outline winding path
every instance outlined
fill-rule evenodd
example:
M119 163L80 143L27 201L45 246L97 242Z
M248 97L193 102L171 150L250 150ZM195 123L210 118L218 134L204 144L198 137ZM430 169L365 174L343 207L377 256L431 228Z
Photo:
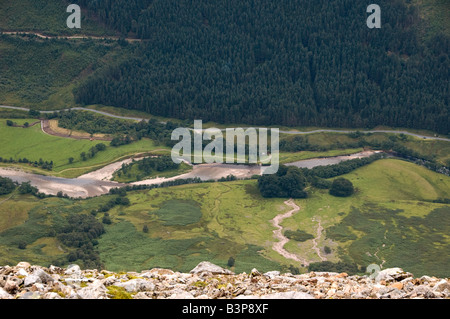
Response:
M339 133L346 134L359 132L363 134L374 133L383 133L402 134L412 136L419 138L433 140L438 140L450 142L450 138L434 136L423 135L410 132L402 130L346 130L324 129L317 129L319 130L305 131L292 131L280 130L279 132L283 134L296 135L302 135L318 133ZM92 112L106 116L119 119L131 120L140 121L149 121L145 118L122 116L117 115L102 111L80 107L74 107L74 108L58 110L46 111L40 111L40 113L46 114L50 114L56 112L74 110L87 111ZM24 111L29 111L29 108L0 105L0 108L8 109L12 109ZM225 131L227 129L221 129L221 131Z
M274 236L278 241L273 243L272 249L284 257L288 259L294 260L298 262L301 262L304 266L308 266L310 264L307 260L299 258L296 254L290 253L284 249L284 245L290 240L282 234L282 228L280 224L284 219L292 217L294 214L300 210L300 207L291 199L288 200L283 203L289 206L293 209L283 214L276 215L271 221L272 225L277 229L273 231Z
M315 250L318 256L321 260L322 261L326 261L326 258L322 256L320 250L317 245L317 240L320 239L322 234L323 228L321 225L320 219L318 220L316 220L314 217L313 221L316 221L318 222L317 235L313 240L313 250Z
M121 38L120 37L114 36L96 36L82 35L52 36L43 34L38 32L30 31L3 31L5 32L0 32L1 35L10 35L14 36L21 35L33 35L38 37L42 39L66 39L73 40L82 39L105 40L112 40L117 41ZM130 42L142 42L142 40L141 39L131 38L124 38L125 41Z

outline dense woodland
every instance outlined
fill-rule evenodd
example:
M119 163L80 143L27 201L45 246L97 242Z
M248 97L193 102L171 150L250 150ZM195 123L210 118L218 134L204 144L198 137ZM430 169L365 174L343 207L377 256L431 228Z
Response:
M134 53L124 62L98 70L75 91L77 102L84 104L104 104L145 111L155 115L227 123L244 123L258 125L272 124L294 126L373 127L377 125L429 129L446 135L449 131L449 37L437 32L428 37L423 37L424 22L420 19L418 10L408 0L377 0L382 10L382 29L368 29L366 7L374 1L332 0L299 1L239 0L220 1L200 0L195 2L183 0L110 0L106 1L80 0L79 4L125 36L135 36L146 40L134 46Z

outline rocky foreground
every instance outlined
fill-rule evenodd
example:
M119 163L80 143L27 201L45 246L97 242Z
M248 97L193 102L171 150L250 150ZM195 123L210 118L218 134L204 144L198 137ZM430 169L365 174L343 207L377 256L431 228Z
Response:
M14 266L0 267L0 299L202 299L337 299L375 299L388 298L395 299L430 298L450 299L450 280L426 276L417 278L399 268L386 269L378 273L375 278L364 276L350 276L345 273L315 272L298 275L284 274L274 271L262 274L255 269L249 274L235 274L228 270L207 262L202 262L189 273L181 273L159 268L139 272L116 273L103 270L82 270L76 265L71 265L65 269L53 266L47 267L33 266L26 262L22 262Z

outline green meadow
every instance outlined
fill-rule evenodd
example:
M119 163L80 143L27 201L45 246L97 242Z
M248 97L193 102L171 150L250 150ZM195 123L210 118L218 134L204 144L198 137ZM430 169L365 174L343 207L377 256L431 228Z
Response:
M301 207L300 211L282 222L283 231L312 235L314 239L304 235L306 240L296 241L294 236L285 246L288 251L312 262L321 262L316 249L329 261L353 263L364 268L373 263L388 267L400 267L417 275L448 276L450 234L449 205L433 201L449 197L450 178L405 161L393 159L382 159L343 176L356 186L356 193L348 198L333 197L325 190L308 188L309 198L294 201ZM273 250L273 227L270 222L275 216L288 211L283 199L268 199L260 197L256 180L194 184L128 192L129 206L117 205L108 212L112 224L104 224L106 232L99 238L96 249L105 268L114 271L136 271L157 267L169 268L180 271L188 271L201 261L207 260L225 267L230 257L235 259L233 270L237 272L248 272L254 267L262 271L274 270L289 271L290 265L307 272L299 262L286 259ZM49 198L41 200L15 193L0 197L0 263L11 264L24 260L45 264L62 259L71 249L58 242L52 231L70 214L88 214L108 202L113 194L84 200ZM26 242L26 249L17 248L18 242ZM104 214L99 212L95 216L100 222ZM325 246L331 249L325 254ZM318 233L319 223L323 230Z
M11 127L6 125L6 119L0 119L0 157L8 159L11 157L16 160L22 158L26 158L33 161L37 161L41 158L45 161L54 161L53 171L46 171L23 164L21 168L27 168L42 174L49 174L61 177L75 177L108 164L126 156L130 156L137 153L145 153L153 151L160 152L168 151L168 147L157 145L151 140L147 139L143 139L130 144L117 147L111 147L107 141L100 141L80 140L51 136L42 132L40 124L28 128L16 127ZM98 152L93 158L89 158L84 162L79 155L83 152L88 153L89 149L99 143L103 143L107 146L105 151ZM32 123L36 121L35 119L13 119L13 121L20 125L26 122ZM73 163L69 163L70 156L74 158Z
M303 231L316 236L319 225L319 221L324 230L317 242L322 251L321 255L334 262L341 260L365 267L372 263L382 264L384 268L393 267L403 267L416 275L429 274L448 276L450 237L450 208L448 204L441 204L433 201L450 197L450 177L433 172L423 167L397 159L380 160L342 176L353 182L357 192L349 198L332 197L326 190L309 189L309 198L295 201L303 208L300 212L282 224L286 229ZM302 242L291 241L285 246L288 250L317 262L321 261L313 247L313 240ZM331 247L331 253L326 255L322 249L326 246Z

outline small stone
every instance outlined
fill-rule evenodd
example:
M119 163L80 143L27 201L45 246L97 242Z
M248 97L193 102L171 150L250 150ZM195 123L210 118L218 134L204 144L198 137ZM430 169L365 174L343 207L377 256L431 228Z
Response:
M6 292L12 294L19 290L19 286L16 281L8 279L3 287Z
M16 275L21 276L27 276L29 275L27 271L23 268L20 268Z
M174 271L173 271L169 269L158 268L154 268L149 271L145 271L142 276L144 276L148 273L162 276L165 275L173 275L175 274Z
M31 267L30 263L26 262L20 262L15 266L18 268L20 268L27 269Z
M11 299L14 297L11 295L6 291L2 288L0 286L0 299Z
M290 291L288 292L283 292L268 294L260 296L251 295L247 296L243 295L236 297L236 299L316 299L311 295L306 293L294 291Z
M64 273L65 274L71 276L81 276L81 270L79 266L75 264L70 264L72 265L69 265Z
M140 292L136 294L133 297L133 299L152 299L152 295L147 292Z
M272 279L280 275L280 272L278 271L270 271L265 273L264 272L264 276L269 277L271 279Z
M379 282L383 280L386 282L399 281L409 277L412 277L412 274L404 271L403 269L399 268L391 268L380 271L375 278L375 282Z
M40 269L36 269L33 273L33 275L38 276L40 279L42 283L47 284L54 281L54 279L47 273L44 270Z
M401 282L398 282L391 284L387 287L392 288L394 288L400 290L404 289L403 288L403 283Z
M177 291L171 295L168 299L194 299L194 296L190 293L186 291L179 290Z
M152 291L155 289L155 285L152 283L144 279L134 279L124 282L116 283L115 286L122 287L128 292L137 292L148 291Z
M261 276L261 273L255 268L254 267L251 271L250 276L254 277L257 276Z
M446 289L450 292L450 284L447 280L443 279L440 281L434 286L433 291L442 292Z
M82 299L107 299L107 291L106 287L102 284L100 280L95 280L92 284L87 287L82 288L77 291L78 296Z
M63 299L58 293L54 292L49 292L44 294L43 299Z
M25 292L25 293L21 295L18 299L41 299L42 297L42 295L38 292Z
M190 271L191 274L195 274L208 273L215 275L220 274L233 275L231 274L235 274L229 270L228 270L216 265L209 262L200 262L195 268Z

